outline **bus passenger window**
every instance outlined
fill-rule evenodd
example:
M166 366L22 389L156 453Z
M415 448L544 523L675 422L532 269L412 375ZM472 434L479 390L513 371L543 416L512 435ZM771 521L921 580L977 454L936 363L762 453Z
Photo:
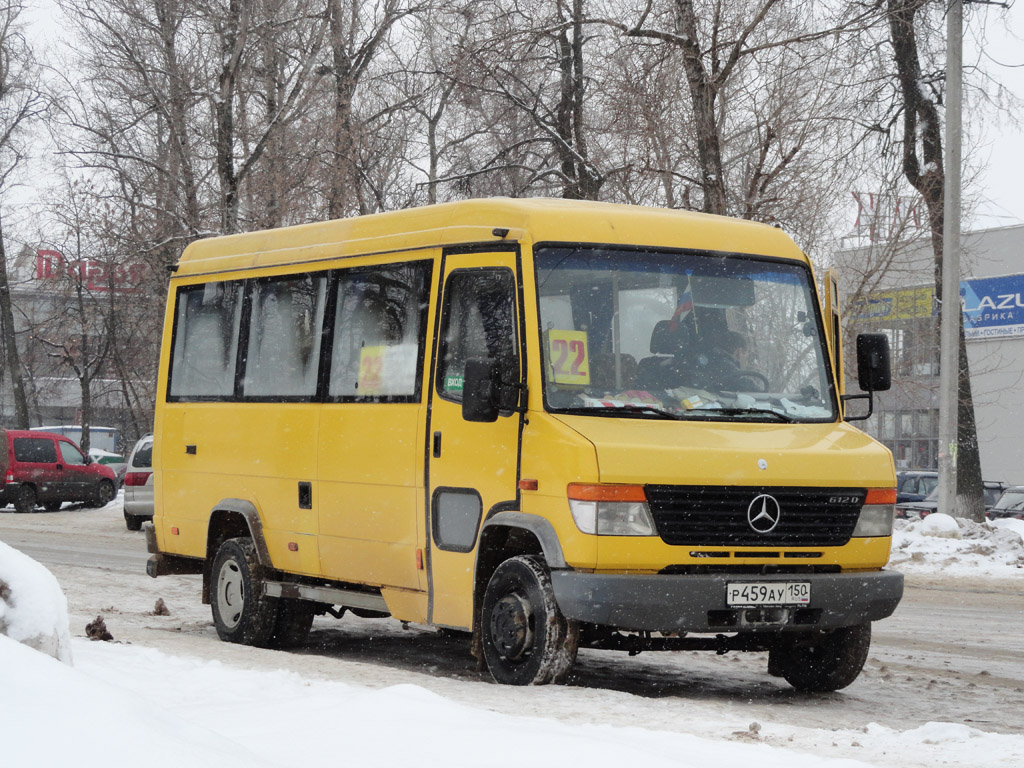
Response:
M425 342L423 318L429 295L429 278L431 265L427 262L379 267L372 270L352 270L343 272L338 282L328 396L333 399L352 398L375 400L382 398L419 399L422 349Z
M304 275L298 278L280 279L256 282L253 296L247 355L243 395L262 397L315 396L322 322L326 291L326 276Z
M233 281L182 288L178 294L169 388L169 396L176 398L198 398L205 399L231 397L234 393L235 363L241 312L242 281Z

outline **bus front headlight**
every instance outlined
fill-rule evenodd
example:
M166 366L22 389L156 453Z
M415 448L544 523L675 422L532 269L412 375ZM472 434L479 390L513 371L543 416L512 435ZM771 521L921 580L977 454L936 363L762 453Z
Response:
M896 493L895 489L869 489L852 536L860 538L875 537L887 537L892 535L895 507Z
M642 486L582 484L569 484L568 489L569 505L574 521L581 532L594 535L621 536L655 536L656 532Z

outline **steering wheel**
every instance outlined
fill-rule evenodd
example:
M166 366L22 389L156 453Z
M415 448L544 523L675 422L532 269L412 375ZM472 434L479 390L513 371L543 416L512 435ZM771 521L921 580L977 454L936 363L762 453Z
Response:
M759 384L761 388L757 390L751 390L764 393L769 391L770 384L767 378L759 372L754 370L740 369L731 373L728 383L732 389L741 390L740 383L743 382Z

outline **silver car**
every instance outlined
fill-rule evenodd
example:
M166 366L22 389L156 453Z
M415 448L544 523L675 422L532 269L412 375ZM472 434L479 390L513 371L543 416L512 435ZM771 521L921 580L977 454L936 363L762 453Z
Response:
M133 531L141 530L142 522L153 519L154 509L153 470L152 466L153 436L147 435L140 439L134 447L128 460L124 481L124 516L127 528Z

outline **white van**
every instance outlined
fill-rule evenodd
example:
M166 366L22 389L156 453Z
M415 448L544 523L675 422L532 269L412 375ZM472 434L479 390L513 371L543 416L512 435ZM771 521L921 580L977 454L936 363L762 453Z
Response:
M134 447L129 458L124 479L124 515L127 528L134 531L140 530L143 522L153 520L154 511L153 470L152 466L153 436L147 435L140 439Z

